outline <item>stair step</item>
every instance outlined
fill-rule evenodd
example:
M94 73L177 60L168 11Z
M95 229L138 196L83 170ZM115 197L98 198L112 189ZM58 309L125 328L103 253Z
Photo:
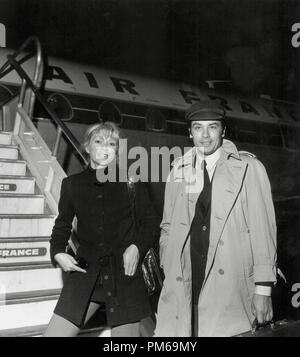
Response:
M0 175L8 175L25 176L26 172L26 161L22 160L16 160L0 159Z
M12 142L12 134L11 132L7 132L1 131L0 134L0 144L5 145L10 145Z
M58 294L53 294L55 295L51 295L40 297L44 300L38 301L27 302L5 305L0 305L0 335L2 332L1 330L20 328L29 327L36 325L41 325L48 324L52 315L58 299Z
M32 270L37 269L35 270L44 269L48 269L53 268L52 264L50 263L44 262L46 263L36 262L31 262L30 264L26 264L26 265L21 264L17 265L18 264L7 266L3 266L5 267L0 266L0 271L4 271L6 272L11 271L28 270Z
M4 292L2 288L2 295L0 285L0 337L19 337L42 336L52 315L62 288L57 289L53 288L33 291L13 292ZM99 310L79 333L79 337L111 337L111 331L106 325L105 311ZM60 269L51 269L55 271ZM47 279L45 276L43 280Z
M34 177L20 176L15 176L3 175L1 176L0 177L0 193L14 193L19 194L17 193L28 194L34 194L35 190L35 179Z
M44 212L45 198L43 195L38 195L16 194L0 194L0 214L41 214Z
M11 266L22 265L30 264L35 262L43 263L45 262L50 263L50 248L49 239L46 237L41 237L38 239L25 238L18 239L14 238L0 239L0 266Z
M43 269L23 269L23 266L22 269L10 270L0 270L0 284L2 288L2 294L8 294L25 292L46 290L53 289L61 289L63 285L63 273L61 269L52 267Z
M1 145L0 143L0 158L2 159L6 159L17 160L18 158L19 153L18 146L14 145Z
M36 326L32 326L19 328L9 329L4 330L0 331L0 337L41 337L45 331L47 326L48 325L38 325ZM111 332L110 328L103 326L102 327L86 328L82 329L79 333L78 337L111 337Z
M50 290L46 291L41 291L11 295L11 297L5 301L0 301L0 337L9 336L19 336L20 333L24 334L25 333L29 336L37 336L42 334L50 320L60 294L60 290ZM80 336L86 335L91 337L93 336L110 337L110 329L103 325L103 317L105 316L103 311L99 311L101 318L97 323L97 325L101 323L102 319L102 326L96 327L89 323L86 329L84 329L80 332ZM39 326L39 331L37 331L37 326Z
M2 296L0 296L0 305L6 305L6 306L19 304L30 303L49 300L58 299L59 296L61 292L61 289L47 289L45 290L28 291L24 292L10 293L2 294Z
M53 228L55 217L54 215L40 214L16 214L12 215L2 214L0 216L0 240L3 238L17 237L44 236L50 236Z

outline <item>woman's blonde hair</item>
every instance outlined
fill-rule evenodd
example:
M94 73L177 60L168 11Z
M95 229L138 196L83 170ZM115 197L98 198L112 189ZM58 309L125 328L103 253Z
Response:
M112 139L116 141L117 145L117 151L118 153L120 135L120 131L116 124L112 122L106 121L106 122L95 124L89 127L86 131L84 136L84 140L82 145L85 150L86 151L89 144L91 140L94 135L98 134L106 139Z

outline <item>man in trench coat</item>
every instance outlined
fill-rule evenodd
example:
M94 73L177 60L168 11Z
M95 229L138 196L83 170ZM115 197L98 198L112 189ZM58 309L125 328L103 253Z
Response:
M165 278L159 301L155 336L174 336L178 337L201 336L232 336L250 330L255 317L260 324L270 321L273 316L271 289L276 280L276 222L269 180L264 165L253 155L246 152L239 152L232 142L223 138L225 133L225 113L223 107L215 101L204 101L192 105L186 112L186 118L190 124L190 134L195 146L183 156L176 159L166 184L163 220L161 224L160 255ZM205 213L200 212L205 203Z

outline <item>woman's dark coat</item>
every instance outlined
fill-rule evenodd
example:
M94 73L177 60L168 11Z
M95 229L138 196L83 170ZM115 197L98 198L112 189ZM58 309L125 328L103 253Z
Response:
M142 182L134 183L135 191L136 224L134 224L128 189L127 182L110 182L100 183L96 177L96 171L89 167L81 173L65 178L62 183L58 217L55 222L50 243L50 253L53 264L55 264L54 257L57 253L65 252L72 227L73 218L77 216L77 233L80 246L77 252L77 258L84 258L89 265L86 274L78 272L69 272L58 303L54 312L66 318L78 326L82 325L87 308L97 279L103 286L101 300L105 301L108 325L113 326L137 321L149 315L151 310L142 274L141 263L146 252L157 242L159 233L159 220L150 201L147 189ZM140 255L140 261L134 277L125 276L123 264L123 253L131 244L135 244L138 248Z

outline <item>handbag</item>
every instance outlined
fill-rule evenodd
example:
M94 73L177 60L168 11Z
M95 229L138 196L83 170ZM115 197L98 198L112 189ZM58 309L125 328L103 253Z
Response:
M141 266L144 280L148 293L148 295L152 295L160 293L161 289L163 285L164 275L162 268L160 266L159 254L157 253L157 249L151 247L147 252L144 258ZM137 218L136 220L135 199L135 189L134 182L130 177L127 182L127 186L130 200L130 204L132 217L136 229L138 229Z
M150 248L146 254L143 260L142 267L143 276L147 290L149 295L154 295L152 294L160 293L163 283L164 278L164 274L159 264L159 257L157 253L154 248Z

